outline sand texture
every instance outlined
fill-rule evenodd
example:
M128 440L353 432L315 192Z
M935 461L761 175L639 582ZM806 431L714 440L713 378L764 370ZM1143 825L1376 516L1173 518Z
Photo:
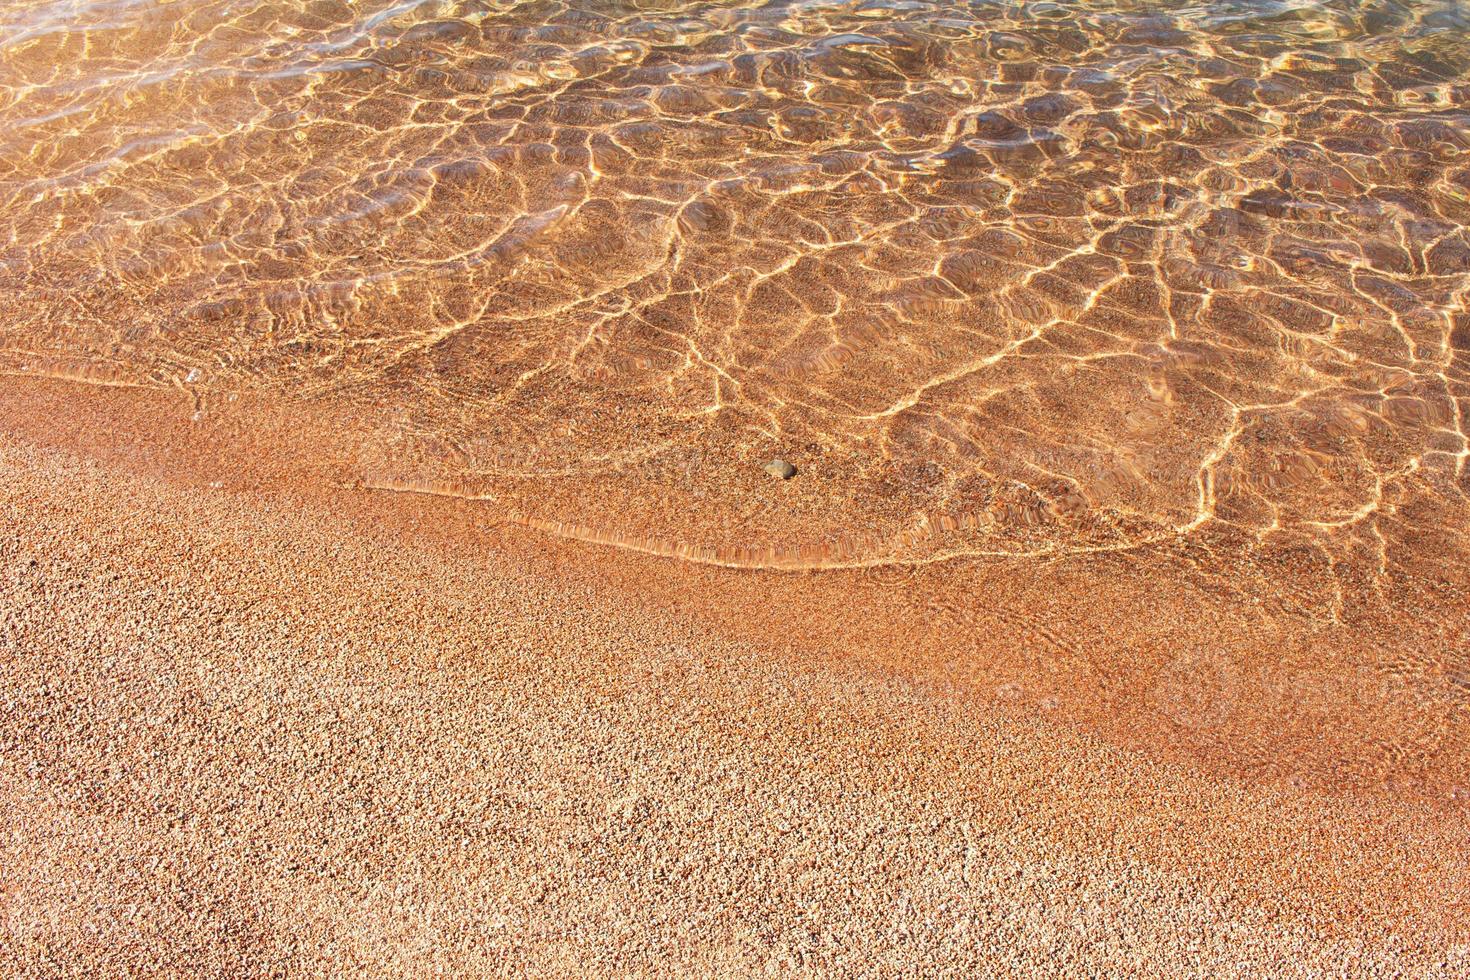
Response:
M0 25L0 979L122 976L1470 976L1470 9L1464 0L169 0L3 0Z
M1465 975L1467 880L1462 701L1412 783L1343 778L1329 791L1288 725L1257 723L1247 687L1223 707L1132 651L1145 623L1195 657L1226 649L1233 628L1130 613L1148 575L1039 598L1112 608L1073 636L1112 689L1164 677L1113 725L1089 723L1093 681L1031 633L974 629L972 649L943 658L941 620L915 616L904 583L855 572L800 574L719 569L572 541L484 518L473 504L343 487L320 459L292 459L292 425L250 427L274 453L224 452L178 401L52 382L16 382L0 397L0 508L5 524L0 660L4 893L0 954L13 977L161 975L999 975L1133 971L1156 975ZM1299 776L1274 776L1237 763L1254 751L1307 760ZM976 608L1005 605L1036 585L1015 567ZM1372 717L1316 736L1351 754ZM1060 677L1007 679L1011 660L1029 657ZM1365 750L1340 762L1366 770L1382 758ZM1257 634L1258 656L1280 653Z

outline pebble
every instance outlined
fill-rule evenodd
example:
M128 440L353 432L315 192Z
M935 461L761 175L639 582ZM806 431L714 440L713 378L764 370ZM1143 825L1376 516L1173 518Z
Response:
M793 465L783 459L775 458L764 464L762 468L768 473L783 480L788 480L796 475L797 470Z

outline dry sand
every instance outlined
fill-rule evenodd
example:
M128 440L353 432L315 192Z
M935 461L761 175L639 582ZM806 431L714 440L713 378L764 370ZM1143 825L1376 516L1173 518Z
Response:
M9 379L0 397L0 794L7 820L0 841L0 961L12 977L159 975L991 975L1131 972L1148 975L1467 975L1470 962L1462 707L1437 729L1440 747L1407 783L1263 774L1240 761L1321 740L1351 746L1373 722L1277 732L1249 713L1151 694L1105 700L1062 658L1035 687L1004 656L1036 636L980 623L973 648L944 657L946 622L914 618L916 584L851 573L792 575L713 569L569 541L499 523L472 504L342 486L331 463L291 455L289 431L220 423L209 432L160 395ZM1103 588L1079 571L998 571L974 607L1070 609L1092 628L1083 650L1125 693L1141 667L1123 589L1160 589L1151 622L1189 621L1161 570ZM1192 629L1243 643L1228 616L1199 607Z

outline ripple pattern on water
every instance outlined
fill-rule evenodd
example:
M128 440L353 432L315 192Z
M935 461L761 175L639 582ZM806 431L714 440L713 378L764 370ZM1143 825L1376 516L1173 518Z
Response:
M361 468L367 482L489 499L540 527L728 564L859 564L970 555L1113 551L1208 528L1256 546L1280 539L1372 576L1396 563L1451 561L1455 548L1427 539L1462 532L1470 472L1470 14L1447 2L1019 3L889 0L689 3L429 2L16 2L0 12L0 369L114 383L188 386L204 412L218 395L245 389L356 407L376 434ZM758 466L776 454L797 464L798 479L774 483Z

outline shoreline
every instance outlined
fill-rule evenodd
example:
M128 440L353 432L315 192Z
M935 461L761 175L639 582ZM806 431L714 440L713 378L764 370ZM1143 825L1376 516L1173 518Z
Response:
M1355 676L1353 638L1324 630L1300 651L1276 646L1292 622L1182 595L1166 564L1126 577L1109 565L925 569L896 581L861 573L761 573L695 566L560 540L490 519L469 501L413 500L351 488L340 461L300 455L310 435L241 414L201 428L158 393L10 379L0 401L0 502L13 529L5 545L5 796L17 830L7 837L4 940L24 972L117 973L200 962L212 973L268 964L311 971L347 965L408 974L425 968L636 971L840 969L861 973L968 964L1042 965L1061 953L1078 967L1125 968L1141 953L1169 972L1273 965L1460 971L1467 968L1463 706L1451 698L1431 703L1438 729L1413 733L1396 778L1374 773L1370 745L1401 718L1346 718L1336 754L1364 772L1312 768L1285 775L1252 766L1331 731L1333 705L1277 721L1265 662L1319 655L1318 674ZM1227 705L1205 693L1210 652L1160 650L1213 632L1226 662L1245 662ZM1298 676L1281 697L1311 702Z
M1331 622L1321 588L1314 595L1287 569L1208 564L1233 559L1187 537L1170 546L1048 560L966 559L854 569L740 569L610 546L527 525L481 501L442 495L401 494L365 486L350 420L304 404L241 399L197 422L179 392L22 379L0 398L0 434L193 494L244 493L255 504L314 507L369 523L386 544L436 552L451 562L488 554L515 561L568 588L618 595L689 620L714 635L747 643L798 640L810 652L995 701L1019 685L1023 705L1124 748L1228 778L1357 795L1378 791L1453 807L1470 798L1470 717L1463 642L1470 638L1467 582L1415 583L1379 594L1381 606L1351 621ZM1442 736L1405 754L1403 736L1428 711ZM1293 758L1272 767L1261 756L1304 752L1325 739L1335 739L1341 758ZM1382 758L1362 758L1386 739L1398 748ZM1220 751L1233 745L1255 752L1248 760ZM1182 739L1184 746L1158 753L1164 743ZM1261 742L1267 724L1281 728Z

